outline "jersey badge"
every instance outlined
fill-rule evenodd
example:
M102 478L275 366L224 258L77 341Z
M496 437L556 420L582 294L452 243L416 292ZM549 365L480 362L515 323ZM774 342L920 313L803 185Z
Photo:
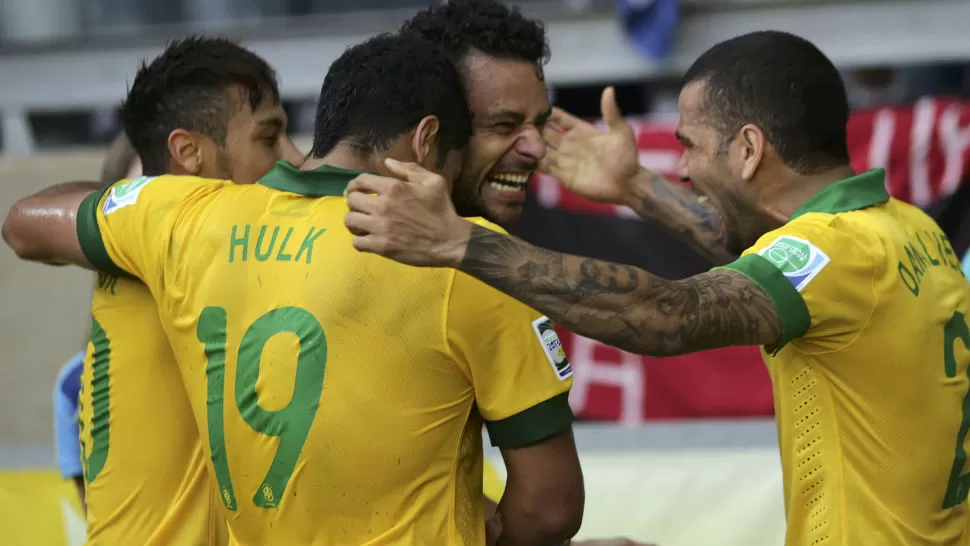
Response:
M766 259L780 270L799 292L810 283L812 279L826 267L830 259L824 252L806 240L786 235L778 238L772 243L757 253Z
M107 215L120 209L135 203L142 188L156 177L141 177L114 186L110 191L108 196L103 205L103 214Z
M533 328L552 367L558 378L562 381L572 376L572 369L560 340L551 320L544 316L532 322Z

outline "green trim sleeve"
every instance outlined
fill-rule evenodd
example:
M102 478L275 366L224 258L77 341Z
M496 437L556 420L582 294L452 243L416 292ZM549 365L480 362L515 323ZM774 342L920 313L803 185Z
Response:
M568 402L568 392L562 393L509 417L496 421L487 421L486 425L492 445L502 448L519 448L529 446L557 433L564 431L572 424L574 417Z
M773 356L792 340L803 335L808 329L811 322L810 313L804 300L799 292L777 267L760 255L750 253L723 267L737 272L749 278L763 290L772 302L781 321L782 335L778 343L773 347L765 347Z
M132 277L129 273L118 267L111 258L106 249L97 219L98 207L104 194L111 189L110 185L100 190L92 193L83 199L78 209L76 225L78 241L85 256L94 267L102 272L125 277Z

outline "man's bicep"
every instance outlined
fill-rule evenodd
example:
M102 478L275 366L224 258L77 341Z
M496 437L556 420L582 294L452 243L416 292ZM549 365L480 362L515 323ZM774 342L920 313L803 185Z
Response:
M92 268L78 240L76 220L81 204L97 187L96 183L75 182L56 185L20 200L12 207L3 223L3 239L21 259L58 265L71 264Z
M467 367L474 390L478 409L486 423L492 443L500 447L522 447L567 429L574 419L568 401L572 369L551 322L523 304L464 274L456 273L448 310L448 342L455 354Z

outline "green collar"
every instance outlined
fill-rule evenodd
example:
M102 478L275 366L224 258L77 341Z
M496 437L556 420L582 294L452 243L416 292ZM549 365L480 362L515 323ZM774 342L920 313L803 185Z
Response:
M325 165L313 170L300 170L288 162L282 160L277 162L273 168L257 182L260 184L278 190L312 197L335 196L342 196L346 188L353 179L365 171L344 169Z
M795 211L790 220L807 213L818 212L832 214L857 210L887 202L890 196L885 187L885 169L873 169L863 173L831 184L817 193L809 199Z

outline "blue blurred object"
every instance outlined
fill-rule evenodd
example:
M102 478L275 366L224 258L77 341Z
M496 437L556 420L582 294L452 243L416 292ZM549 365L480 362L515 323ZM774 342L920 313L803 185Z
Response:
M53 398L54 412L55 443L58 467L63 478L67 479L83 475L79 440L79 431L77 414L78 410L78 398L81 387L80 377L82 373L85 351L81 351L65 364L58 376Z
M657 62L664 62L669 56L674 44L676 30L679 12L680 0L618 0L618 9L622 25L627 35L639 53Z

